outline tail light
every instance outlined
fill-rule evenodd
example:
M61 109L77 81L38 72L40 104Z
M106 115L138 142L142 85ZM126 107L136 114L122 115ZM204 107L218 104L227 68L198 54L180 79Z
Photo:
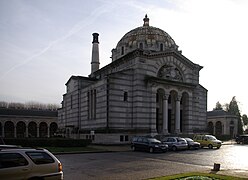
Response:
M62 164L60 162L58 165L58 171L61 172L62 172Z

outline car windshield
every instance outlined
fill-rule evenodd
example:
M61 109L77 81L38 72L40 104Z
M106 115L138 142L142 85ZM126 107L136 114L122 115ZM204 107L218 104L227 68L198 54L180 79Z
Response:
M186 141L192 142L194 141L190 138L185 138Z
M206 137L208 137L208 139L213 140L217 140L216 137L210 135Z
M160 141L154 138L149 138L148 141L153 144L159 144L160 142Z

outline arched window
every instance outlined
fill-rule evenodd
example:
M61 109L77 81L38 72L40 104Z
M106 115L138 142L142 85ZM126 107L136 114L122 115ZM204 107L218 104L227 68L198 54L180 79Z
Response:
M122 46L121 49L121 55L124 55L124 46Z
M124 92L124 96L123 99L125 102L128 101L128 92Z
M160 51L163 51L164 50L163 45L161 42L160 47Z

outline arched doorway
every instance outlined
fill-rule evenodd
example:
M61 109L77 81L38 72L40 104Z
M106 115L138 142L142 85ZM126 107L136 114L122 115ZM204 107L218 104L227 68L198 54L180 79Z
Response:
M39 133L40 137L48 137L48 127L47 123L43 122L41 122L39 126Z
M163 105L164 91L163 89L159 89L157 90L156 99L156 127L157 133L161 134L163 131Z
M189 112L190 108L189 103L189 94L187 92L183 92L180 105L180 131L182 132L191 131L189 130L187 125L189 124Z
M19 121L16 126L16 128L17 138L21 138L26 137L26 126L24 122L23 121Z
M3 127L2 129L2 123L0 121L0 135L1 137L3 132L2 131Z
M217 121L215 127L216 125L216 128L215 135L218 136L222 135L222 123L219 121Z
M8 122L5 122L4 127L4 134L5 132L4 137L9 138L14 138L14 134L15 130L14 127L14 123L10 121L6 121Z
M57 123L54 122L50 124L50 137L53 137L55 134L58 128L58 127Z
M31 121L28 125L28 137L37 137L37 124L36 123L32 121L32 123Z
M169 95L168 100L168 132L171 133L175 133L176 125L176 102L178 97L178 93L174 90L172 90Z
M230 123L230 127L229 134L230 132L230 137L233 137L231 138L235 137L234 130L234 121L231 120Z
M212 134L213 136L214 132L214 127L213 122L208 122L208 126L207 127L208 133Z

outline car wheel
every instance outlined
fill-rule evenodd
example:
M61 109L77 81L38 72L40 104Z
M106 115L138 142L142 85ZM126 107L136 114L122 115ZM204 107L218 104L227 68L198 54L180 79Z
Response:
M151 146L149 149L150 154L151 153L155 152L154 151L154 150Z
M214 145L210 144L208 145L209 149L213 149L213 146Z
M176 145L175 147L174 145L172 148L173 151L176 151L177 149Z

